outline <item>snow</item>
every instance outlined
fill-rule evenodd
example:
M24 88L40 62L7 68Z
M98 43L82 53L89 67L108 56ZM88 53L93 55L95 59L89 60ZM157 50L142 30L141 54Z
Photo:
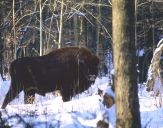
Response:
M143 48L138 50L137 49L136 54L137 56L142 57L145 53L145 52Z
M116 120L115 111L116 106L114 104L111 108L107 108L102 104L102 99L97 93L98 88L102 90L110 95L115 98L115 94L108 85L108 77L103 77L101 78L97 78L94 85L93 85L86 91L74 97L71 101L67 102L63 102L61 97L55 97L52 93L48 93L45 97L36 95L35 104L24 104L23 100L24 94L22 91L19 96L10 103L5 110L0 110L2 114L2 118L4 122L13 128L23 128L27 127L38 128L47 128L51 127L60 128L91 128L96 127L96 125L99 120L103 120L109 123L109 128L114 128ZM138 91L140 107L141 121L142 128L159 128L163 127L163 107L162 93L158 96L153 95L155 92L147 92L144 84L138 85L139 93ZM0 78L0 104L2 104L5 95L9 89L10 81L4 81ZM155 83L156 87L160 87L160 83L159 81Z

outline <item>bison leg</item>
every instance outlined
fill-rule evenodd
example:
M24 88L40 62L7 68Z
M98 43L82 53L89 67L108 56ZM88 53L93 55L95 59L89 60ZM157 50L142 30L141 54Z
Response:
M20 87L16 88L12 87L12 83L11 85L8 92L5 97L5 98L1 107L2 109L6 108L7 104L13 100L22 90Z
M72 96L73 91L72 93L71 90L62 90L62 98L64 102L69 101L71 100Z
M25 93L24 96L24 103L27 104L33 104L33 103L35 99L35 90L31 89L32 90L27 89L29 90L25 90L24 93Z

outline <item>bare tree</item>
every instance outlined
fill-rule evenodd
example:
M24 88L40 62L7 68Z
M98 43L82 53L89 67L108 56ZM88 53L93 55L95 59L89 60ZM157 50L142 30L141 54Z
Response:
M62 43L62 35L63 21L63 9L64 5L63 7L64 3L63 0L61 2L61 10L60 8L61 12L60 10L60 16L59 29L59 35L58 48L61 48L62 46L61 41Z
M136 69L135 42L135 1L133 0L130 1L126 0L113 0L112 3L112 12L113 20L112 18L113 30L113 52L115 71L115 77L114 81L115 85L116 101L116 119L117 117L116 123L116 127L119 128L134 128L132 127L138 128L140 127L140 123L139 104L138 98L137 77Z
M17 46L16 41L16 36L15 23L15 0L13 0L13 7L12 5L13 11L12 9L13 17L13 41L15 49L14 50L15 52L13 53L15 53L13 57L16 59L16 44Z
M42 34L42 0L39 0L40 14L40 56L44 55L43 54L43 47Z

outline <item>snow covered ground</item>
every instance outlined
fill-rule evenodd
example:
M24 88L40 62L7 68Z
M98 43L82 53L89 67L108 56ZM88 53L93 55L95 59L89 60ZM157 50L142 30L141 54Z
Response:
M110 95L114 97L115 96L108 85L108 80L107 76L102 78L97 78L95 84L91 86L88 90L81 94L73 98L72 101L67 102L63 102L60 97L55 97L50 93L45 96L47 97L36 95L35 104L30 104L24 105L23 98L23 92L21 92L19 96L7 106L6 110L0 110L1 112L3 121L0 120L1 123L7 124L13 128L23 128L27 127L38 128L89 128L96 127L97 122L100 120L104 120L107 122L109 122L110 128L114 128L116 119L115 114L115 105L108 109L102 103L102 99L97 93L98 88L102 89ZM163 128L163 110L162 95L157 96L157 97L153 95L153 92L148 93L143 85L139 85L139 100L140 106L141 120L142 128ZM2 104L5 95L9 87L10 83L9 81L2 81L0 78L0 104Z

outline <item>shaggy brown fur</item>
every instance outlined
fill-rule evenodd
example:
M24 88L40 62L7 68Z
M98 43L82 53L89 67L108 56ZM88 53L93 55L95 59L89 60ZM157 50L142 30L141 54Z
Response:
M88 49L81 47L82 48L74 47L65 47L67 48L63 48L55 50L46 55L39 57L26 57L18 59L12 62L10 66L11 84L10 88L7 94L3 103L2 108L5 108L9 102L13 100L21 91L25 91L25 97L31 96L37 93L41 95L45 95L45 93L54 91L55 90L61 90L62 94L64 100L69 100L73 95L81 92L87 89L94 82L98 74L98 70L99 60L96 55L93 55Z

